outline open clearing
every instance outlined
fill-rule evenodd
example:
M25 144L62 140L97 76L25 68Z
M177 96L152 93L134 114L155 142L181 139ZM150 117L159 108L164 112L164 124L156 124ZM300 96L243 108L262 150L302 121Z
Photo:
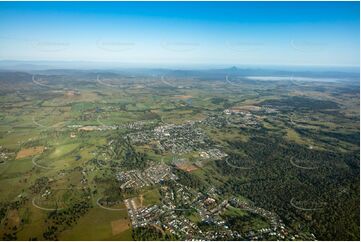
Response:
M38 147L27 148L20 150L17 154L16 159L20 159L28 157L39 154L43 153L43 152L45 148L44 146L36 146Z
M117 220L111 221L112 234L115 235L117 235L130 228L129 224L129 220L124 219L121 219Z
M183 163L181 164L177 164L177 166L178 168L187 172L191 172L197 170L198 168L198 167L192 164L187 163Z

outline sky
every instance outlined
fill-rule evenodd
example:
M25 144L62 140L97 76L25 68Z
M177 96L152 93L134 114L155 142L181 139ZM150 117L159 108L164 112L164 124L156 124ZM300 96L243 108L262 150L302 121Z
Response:
M169 65L262 65L333 66L360 66L360 23L359 2L0 2L0 60L51 61L86 61L143 64L156 66Z

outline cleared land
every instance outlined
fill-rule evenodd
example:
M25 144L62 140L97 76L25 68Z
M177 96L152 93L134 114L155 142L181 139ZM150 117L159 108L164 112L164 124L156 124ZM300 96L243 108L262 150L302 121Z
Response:
M134 70L129 73L78 71L44 71L35 75L24 72L0 72L0 231L0 238L4 240L213 240L334 240L359 240L359 97L359 78L347 73L331 73L341 79L335 82L320 81L274 80L270 81L252 80L245 78L244 70L234 69L201 71L196 75L181 71L159 71L159 77L150 72ZM321 72L318 76L332 74Z

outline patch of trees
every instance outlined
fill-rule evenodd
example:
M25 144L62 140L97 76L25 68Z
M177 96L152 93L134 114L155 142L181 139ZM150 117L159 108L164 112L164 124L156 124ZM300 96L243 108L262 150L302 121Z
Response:
M323 135L347 142L358 145L360 145L360 134L359 132L349 133L331 132L330 132L322 131L322 130L318 132L320 133L318 134Z
M289 227L297 231L309 231L315 234L317 239L326 240L359 240L359 167L359 152L338 152L334 150L323 151L317 150L312 150L305 146L289 142L279 137L268 136L264 137L252 137L246 142L232 141L228 143L232 150L241 150L248 156L255 160L255 167L249 170L236 169L228 165L224 160L215 161L215 168L222 176L232 176L227 181L218 187L222 195L233 195L238 194L248 198L258 206L277 213ZM295 166L289 161L292 159L306 167L316 167L313 169L303 169ZM297 208L293 204L306 208L317 208L314 210L308 211ZM295 204L290 203L292 198Z
M228 99L220 97L215 97L210 100L213 103L211 104L215 104L217 105L222 104L224 108L228 108L232 106L232 102L231 104Z
M48 227L47 228L47 229L43 234L44 239L46 240L53 241L58 240L56 233L57 233L58 229L58 227L54 226L50 226Z
M361 144L360 143L360 139L359 141L360 133L358 132L350 133L332 132L328 131L307 129L298 127L294 129L300 134L307 137L320 141L327 144L334 143L334 145L337 145L337 142L340 141L348 142L357 145Z
M11 232L13 233L4 233L4 236L3 234L2 240L7 241L13 241L17 240L16 232Z
M114 203L121 201L123 201L123 195L120 190L119 185L120 184L116 183L112 182L105 190L104 193L105 199L104 197L105 202L113 204Z
M205 185L199 177L195 175L177 168L173 167L173 172L178 178L178 182L183 185L186 186L200 190L204 190L205 186Z
M87 201L83 201L72 204L69 208L61 210L56 210L50 213L49 212L48 218L53 220L54 223L58 225L66 225L70 226L73 223L83 215L91 208L91 204Z
M228 216L224 216L226 223L229 227L232 230L237 231L243 234L244 234L252 230L255 230L260 222L264 223L268 223L266 219L265 218L261 216L256 214L251 214L249 213L241 216L237 215Z
M132 232L132 236L133 240L140 241L160 240L164 240L165 239L163 236L162 232L158 229L152 226L148 226L144 227L138 227L133 229Z
M7 211L8 205L8 204L1 202L0 205L0 221L2 221L2 220L5 216Z
M72 203L69 208L64 208L66 209L52 211L48 214L48 218L51 222L51 225L47 227L46 231L42 234L45 240L57 240L57 235L62 231L68 228L77 222L79 218L87 213L92 206L89 200L85 197L89 195L87 191L87 193L82 194L83 198L77 202Z
M205 221L201 221L197 223L197 226L203 231L215 231L219 230L219 226L212 221L208 220L203 220Z
M146 154L141 152L137 152L131 143L129 137L125 137L127 138L120 138L115 140L114 143L115 148L114 149L115 156L114 157L115 160L121 160L120 165L123 167L127 169L145 169L147 166L147 158ZM113 165L111 166L118 166L119 164L115 162L111 164Z
M267 100L260 103L262 105L269 105L274 106L280 109L286 110L290 109L303 110L311 110L315 111L327 109L338 109L339 105L335 102L326 100L322 100L305 97L299 96L291 96L293 97L289 97L280 99Z
M30 190L34 193L39 193L43 192L47 189L50 189L49 182L49 178L47 177L39 177L41 178L37 178L32 186L30 186Z

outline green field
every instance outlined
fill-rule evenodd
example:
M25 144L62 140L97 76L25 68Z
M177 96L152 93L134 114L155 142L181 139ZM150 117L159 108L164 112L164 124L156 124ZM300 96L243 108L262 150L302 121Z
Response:
M232 84L227 83L223 77L229 70L191 75L187 72L166 77L166 83L159 77L136 72L131 75L107 73L111 78L104 83L96 81L97 74L89 71L71 73L65 72L55 75L42 73L47 87L32 82L31 73L1 73L0 78L14 83L1 82L0 106L0 238L6 240L131 240L135 238L190 239L171 232L164 219L144 230L134 229L124 201L132 198L139 209L165 205L170 197L165 191L172 191L177 205L185 211L173 213L183 217L206 231L213 231L216 222L205 219L201 208L205 199L210 196L219 204L235 197L241 201L275 213L289 231L289 240L294 233L306 240L315 238L321 240L359 240L359 83L354 81L325 82L250 81L240 74L232 76ZM248 240L253 233L271 227L270 217L228 205L211 216L226 222L217 229L238 231L244 240ZM168 181L149 182L149 185L131 189L120 189L119 173L133 171L140 172L164 163L177 177L179 187ZM189 200L185 202L182 189L189 191ZM212 204L203 208L210 211L218 207ZM100 207L98 201L115 203ZM264 235L263 239L280 239Z

